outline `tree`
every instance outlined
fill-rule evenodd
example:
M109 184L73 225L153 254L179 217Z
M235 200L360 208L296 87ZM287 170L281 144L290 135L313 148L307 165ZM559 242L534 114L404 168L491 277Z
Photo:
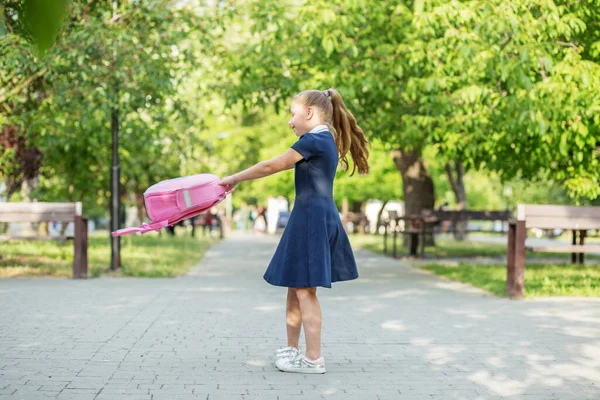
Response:
M107 204L110 161L110 113L116 103L120 111L120 131L123 199L128 200L127 192L137 193L137 198L150 185L160 180L179 176L193 147L199 145L197 137L202 125L198 118L202 111L189 109L190 103L179 94L183 87L192 90L197 89L189 75L198 60L197 47L210 40L211 24L210 9L182 5L174 0L159 0L151 3L122 1L116 19L112 15L111 4L97 1L72 1L64 31L44 59L33 55L23 36L9 32L0 44L1 96L7 96L2 113L2 125L13 127L29 146L34 146L42 155L40 183L37 194L40 199L83 201L87 214L102 214ZM119 99L112 97L113 82L119 82ZM2 160L10 158L10 150L3 147ZM203 92L199 89L193 96L201 97ZM113 62L116 47L120 56Z
M281 108L296 92L309 88L338 87L369 136L395 147L396 163L403 176L407 213L433 207L433 184L421 156L425 146L433 145L452 171L483 169L495 171L505 180L517 177L558 181L574 196L598 196L598 89L600 73L597 61L598 35L597 8L590 12L593 2L503 0L458 2L449 0L368 2L357 0L321 1L268 4L252 1L230 7L222 17L227 19L231 32L240 36L217 48L223 70L231 74L221 87L230 104L240 102L248 109L270 105ZM464 189L456 177L456 192L462 204Z
M598 193L596 142L598 135L598 121L594 111L598 100L597 92L599 72L598 64L582 57L586 52L580 39L598 36L597 29L583 18L588 12L589 2L564 5L558 1L468 2L459 10L455 3L439 2L424 13L421 22L424 31L436 36L436 40L429 40L428 46L435 58L429 58L426 64L434 72L431 90L443 104L439 128L433 129L432 141L448 160L462 160L467 168L483 168L498 172L503 179L520 176L526 179L552 179L561 182L573 197L596 197Z

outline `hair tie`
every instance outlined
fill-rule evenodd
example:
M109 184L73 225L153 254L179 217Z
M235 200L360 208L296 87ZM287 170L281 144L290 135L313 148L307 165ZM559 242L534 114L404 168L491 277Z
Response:
M325 90L324 92L323 90L323 94L327 97L330 97L330 93L329 90Z

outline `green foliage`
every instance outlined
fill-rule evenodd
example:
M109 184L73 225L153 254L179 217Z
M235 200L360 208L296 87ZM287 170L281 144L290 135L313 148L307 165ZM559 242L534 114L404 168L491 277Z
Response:
M206 117L206 129L198 135L202 141L207 144L205 151L197 155L197 160L202 164L198 171L211 173L221 176L230 175L250 167L256 163L280 155L294 142L294 134L287 126L284 116L272 114L268 111L244 116L235 110L229 110L218 116ZM293 169L258 180L244 182L238 186L232 198L234 207L239 207L242 201L252 204L265 204L267 199L268 195L282 195L290 199L294 189L293 176ZM217 107L222 107L222 100Z
M274 5L255 0L238 4L223 15L231 30L239 34L241 39L218 48L222 68L230 73L225 92L229 104L241 103L248 109L270 105L280 108L299 90L337 86L370 138L377 138L391 147L416 148L433 145L444 160L462 160L468 169L494 170L503 181L515 178L558 181L573 198L599 196L597 143L600 123L600 68L598 64L598 6L591 0L577 3L556 0L468 1L433 0L410 3L401 1L367 2L351 0L313 1L309 3L283 2Z
M527 180L519 177L504 181L497 173L483 170L472 170L464 175L464 183L467 195L467 208L473 210L515 210L517 204L572 204L573 200L568 195L562 185L547 180L543 182ZM444 168L444 158L434 148L430 147L424 150L424 157L428 162L428 168L433 178L437 195L436 208L446 202L453 209L456 204L456 200ZM583 198L581 204L587 203ZM510 191L505 193L507 187Z
M428 257L440 258L447 257L500 257L506 254L506 244L492 244L483 242L469 241L441 240L437 238L435 247L426 247L425 252ZM353 247L357 247L364 248L383 255L383 235L371 235L353 234L349 236ZM401 248L401 235L397 237L398 255L407 255L407 250ZM392 255L393 237L389 233L387 244L387 254Z
M119 110L121 182L126 192L141 193L150 185L160 180L180 176L185 167L185 161L199 145L197 135L202 126L202 110L188 108L191 103L180 95L183 87L192 92L198 88L189 75L196 63L196 46L209 38L198 39L206 31L191 28L209 24L211 18L200 9L179 5L173 0L161 0L151 3L121 2L115 19L109 2L72 1L69 18L63 34L44 59L39 59L29 51L22 36L9 33L0 43L0 89L3 123L16 126L31 146L36 146L44 155L37 198L49 201L83 201L87 215L99 215L108 202L111 159L111 114L114 107ZM3 154L0 158L4 162L11 154ZM198 89L192 98L202 96ZM123 197L123 201L132 202L133 198Z
M119 10L112 10L112 2L70 1L62 32L53 46L48 47L59 28L65 1L6 0L0 8L0 125L18 128L18 134L44 154L37 199L55 201L79 200L91 215L102 215L108 203L110 168L110 115L114 106L119 108L122 199L128 203L158 180L199 172L230 174L283 152L295 139L285 126L290 98L301 89L337 87L371 141L371 175L349 177L339 170L335 190L338 197L352 200L400 198L400 178L388 153L395 148L424 148L441 201L452 200L443 167L447 161L462 160L467 168L467 196L470 208L504 208L506 201L501 192L504 185L514 187L510 205L527 198L548 202L569 202L565 193L583 203L599 194L597 144L600 122L600 13L596 0L557 0L383 1L331 0L266 2L258 0L206 6L201 2L168 0L149 2L120 1ZM234 206L242 200L263 203L270 192L290 197L293 192L293 170L242 185L234 197ZM20 171L13 149L0 151L0 179ZM30 41L48 50L44 59L31 52ZM34 33L26 15L48 22L47 29L38 23ZM54 7L55 11L40 13L41 7ZM225 140L217 137L222 131L231 133Z
M55 40L61 29L63 22L68 10L69 0L55 0L51 1L41 0L23 0L24 5L22 15L24 28L31 38L35 46L38 56L42 56L46 54L47 50L53 45Z
M507 253L507 247L506 243L491 243L481 240L463 241L459 241L438 236L436 239L436 246L426 246L425 251L426 257L439 259L448 258L457 258L491 257L498 258L505 257ZM357 247L364 248L383 255L383 235L375 235L353 234L349 236L353 247ZM571 255L567 253L536 253L527 252L527 259L531 260L551 258L555 262L566 261L570 260ZM387 245L387 254L391 256L393 237L389 233ZM566 244L569 243L570 238L563 234L560 239ZM600 256L596 254L589 254L585 256L589 259L598 259ZM406 250L403 250L398 247L400 256L406 255ZM472 233L469 235L481 235L484 233ZM399 235L396 243L399 247L400 239ZM491 222L488 227L491 228Z

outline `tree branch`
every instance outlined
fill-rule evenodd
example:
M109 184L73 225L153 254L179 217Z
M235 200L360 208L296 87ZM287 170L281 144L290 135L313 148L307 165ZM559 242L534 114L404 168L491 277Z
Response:
M510 43L513 38L513 34L511 33L505 42L500 44L501 48L502 51L509 43Z
M556 41L555 43L559 44L559 45L567 47L571 47L577 50L578 48L576 44L572 42Z
M546 79L547 77L547 75L545 71L544 70L543 62L542 61L542 57L540 57L539 61L540 67L540 71L539 71L543 79Z
M0 89L0 103L4 103L8 98L18 93L30 85L32 81L40 77L48 71L46 66L39 71L32 75L20 84L13 88L10 92L6 93L7 88Z

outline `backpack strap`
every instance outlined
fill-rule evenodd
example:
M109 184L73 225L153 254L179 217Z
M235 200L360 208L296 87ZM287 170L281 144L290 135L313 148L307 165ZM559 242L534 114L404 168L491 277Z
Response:
M112 237L121 236L134 233L138 233L138 232L143 234L152 231L157 231L169 225L168 219L154 223L150 224L142 224L141 226L133 228L127 228L115 231L111 233Z

